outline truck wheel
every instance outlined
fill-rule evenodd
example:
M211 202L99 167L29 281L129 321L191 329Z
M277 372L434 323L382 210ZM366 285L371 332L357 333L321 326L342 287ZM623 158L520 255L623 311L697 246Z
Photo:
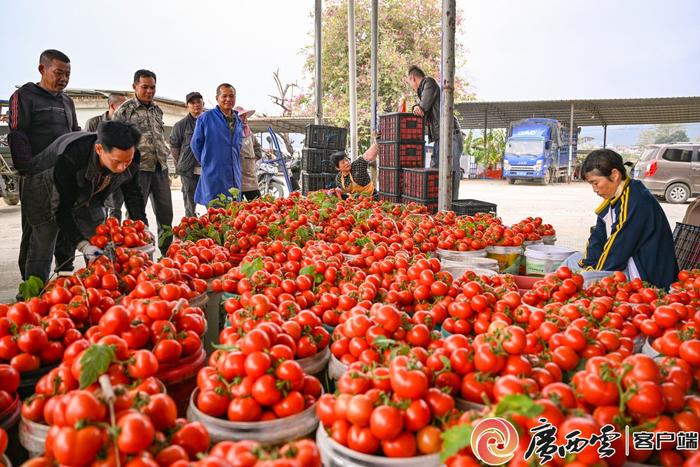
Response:
M549 170L543 174L542 183L543 185L547 185L551 182L552 178L552 172L553 171Z
M516 181L516 180L512 178L508 178L507 181L508 179L508 184L510 185L514 185Z
M685 203L688 199L690 195L690 191L686 185L681 183L674 183L667 188L665 192L665 198L667 202L674 204L678 204Z

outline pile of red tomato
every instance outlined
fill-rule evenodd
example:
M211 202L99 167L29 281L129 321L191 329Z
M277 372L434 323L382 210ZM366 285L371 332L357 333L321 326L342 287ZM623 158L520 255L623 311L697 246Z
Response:
M95 235L90 238L90 243L102 249L106 248L110 244L116 247L121 246L132 248L142 247L152 242L152 238L148 232L144 221L133 221L127 218L120 224L119 220L110 216L104 223L96 227Z

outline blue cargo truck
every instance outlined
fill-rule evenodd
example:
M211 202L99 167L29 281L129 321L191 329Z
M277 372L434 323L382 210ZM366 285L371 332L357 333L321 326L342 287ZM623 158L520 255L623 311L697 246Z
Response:
M578 132L574 131L571 155L569 151L569 130L558 121L553 119L537 118L530 118L517 121L511 124L508 131L503 162L503 176L512 185L518 180L536 181L546 185L552 182L565 181L568 173L569 160L571 156L572 175L576 161L576 149Z

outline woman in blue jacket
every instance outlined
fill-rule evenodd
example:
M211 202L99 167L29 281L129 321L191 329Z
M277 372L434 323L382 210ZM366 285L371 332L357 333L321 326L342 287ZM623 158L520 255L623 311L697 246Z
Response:
M216 99L218 104L216 108L201 115L197 120L191 143L192 150L201 166L201 175L196 189L194 198L196 203L206 206L213 200L218 198L220 194L231 197L230 188L236 188L240 193L242 181L240 151L243 139L243 125L236 111L233 110L236 102L236 92L234 87L227 83L218 85Z
M605 200L596 210L597 221L591 232L584 256L578 261L578 265L585 270L604 271L624 271L630 280L639 277L644 281L666 290L676 280L678 269L675 255L673 237L667 218L659 203L640 181L630 179L627 175L621 155L611 150L604 149L591 152L583 163L581 172L596 194Z

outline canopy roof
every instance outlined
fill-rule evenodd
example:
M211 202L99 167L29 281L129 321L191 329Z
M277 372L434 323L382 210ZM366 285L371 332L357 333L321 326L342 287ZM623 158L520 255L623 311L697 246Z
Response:
M512 122L523 118L540 117L552 118L564 122L569 122L572 104L574 109L574 121L576 126L590 126L688 123L700 122L700 97L681 97L614 99L591 99L536 101L516 101L468 102L455 104L455 113L463 129L506 128Z

